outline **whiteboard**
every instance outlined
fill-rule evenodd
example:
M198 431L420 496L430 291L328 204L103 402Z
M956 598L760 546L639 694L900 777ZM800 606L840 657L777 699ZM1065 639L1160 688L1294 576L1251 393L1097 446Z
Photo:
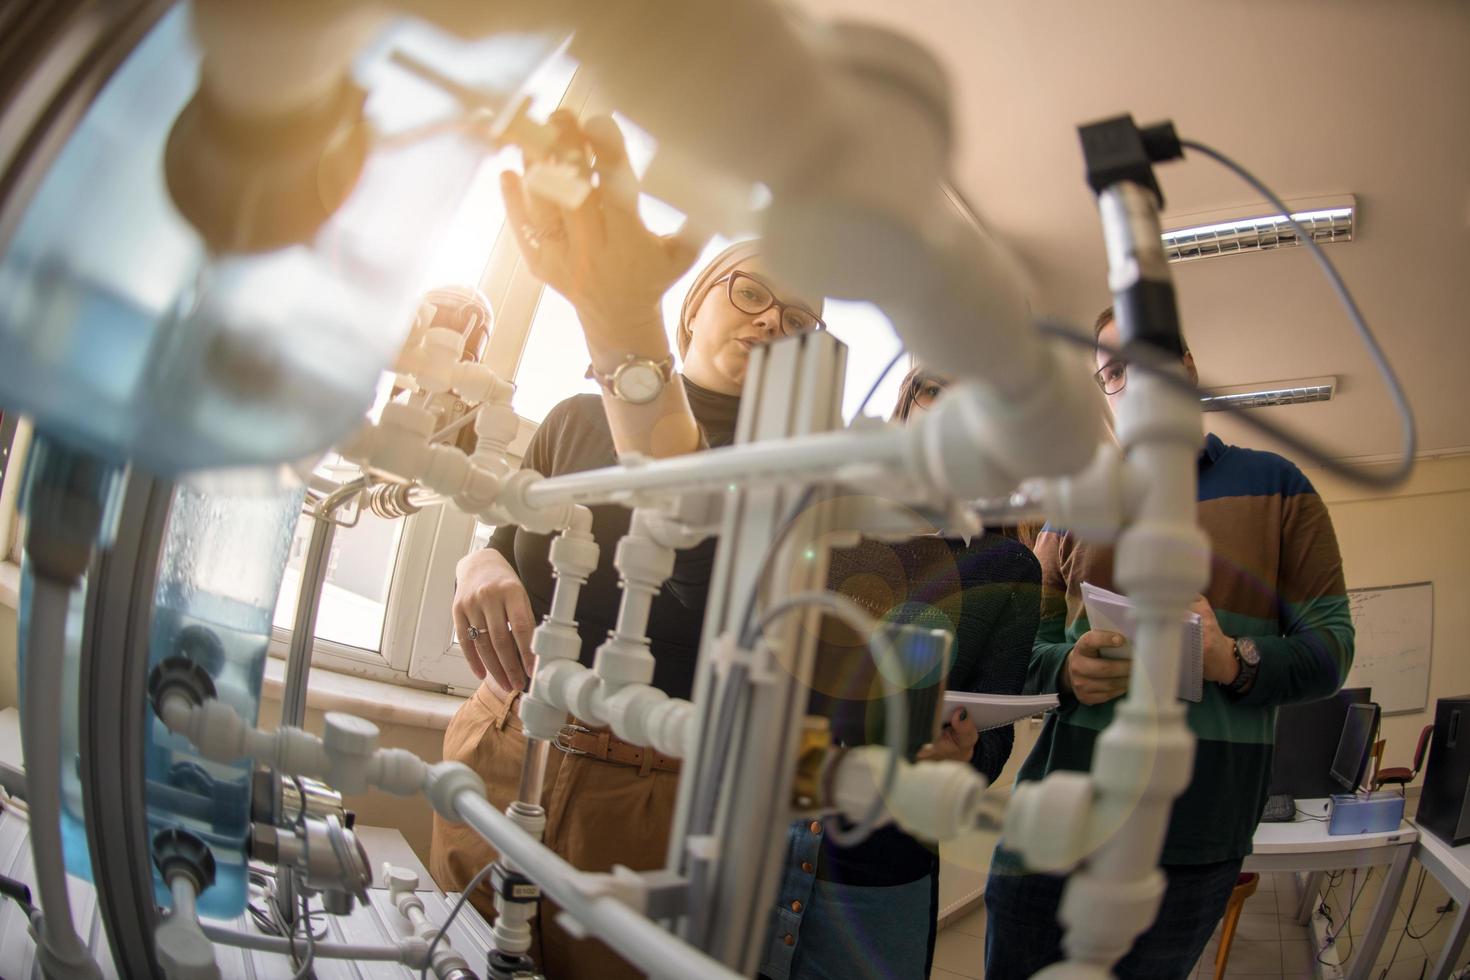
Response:
M1433 583L1418 583L1390 587L1353 589L1347 592L1356 633L1354 665L1348 676L1346 687L1371 687L1373 700L1379 704L1384 713L1399 713L1423 710L1427 705L1433 626Z

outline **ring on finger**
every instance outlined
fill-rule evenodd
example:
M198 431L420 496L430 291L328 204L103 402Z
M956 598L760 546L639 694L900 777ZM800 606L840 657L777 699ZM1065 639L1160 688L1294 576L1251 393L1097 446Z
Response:
M471 625L467 626L466 637L472 642L477 641L480 637L487 634L487 630Z

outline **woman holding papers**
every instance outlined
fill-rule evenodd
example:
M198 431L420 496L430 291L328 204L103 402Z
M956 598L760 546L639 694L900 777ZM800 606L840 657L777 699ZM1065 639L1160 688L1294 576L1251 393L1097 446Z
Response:
M794 823L761 975L769 980L923 977L930 972L938 907L938 849L888 824L854 847L842 847L829 840L820 821ZM940 533L894 543L864 539L854 548L832 550L828 586L857 601L891 633L943 630L953 637L947 682L948 690L1018 695L1022 689L1039 615L1040 566L1029 550L1016 542L990 532L967 539ZM818 712L832 714L837 738L863 727L846 724L843 717L867 713L882 700L871 670L833 673L830 664L868 664L863 639L830 618L823 623L820 661L830 665L816 680ZM938 736L918 750L917 758L965 760L994 782L1012 751L1011 726L980 732L963 706L947 712ZM942 378L916 369L905 379L894 415L900 421L927 410L946 385ZM844 658L842 647L856 652Z

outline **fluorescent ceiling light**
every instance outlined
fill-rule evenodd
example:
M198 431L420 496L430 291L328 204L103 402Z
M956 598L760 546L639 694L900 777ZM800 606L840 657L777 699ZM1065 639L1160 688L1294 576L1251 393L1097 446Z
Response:
M1167 231L1161 236L1169 262L1178 262L1220 255L1235 254L1298 246L1302 244L1295 229L1280 213L1261 217L1252 217ZM1291 217L1306 229L1314 241L1320 244L1352 240L1355 223L1355 209L1352 205L1294 212Z
M1229 408L1259 408L1330 400L1335 393L1336 377L1301 379L1274 383L1268 388L1252 388L1245 386L1206 390L1201 396L1201 410L1205 412L1223 411Z

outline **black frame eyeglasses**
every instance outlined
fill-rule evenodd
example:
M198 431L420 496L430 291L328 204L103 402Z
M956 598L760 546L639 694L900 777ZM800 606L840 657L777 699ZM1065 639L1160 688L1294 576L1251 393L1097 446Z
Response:
M1093 376L1095 381L1105 394L1111 395L1119 393L1126 387L1129 362L1123 358L1114 358L1103 365Z
M826 330L826 324L818 315L806 307L779 301L770 286L749 273L735 271L717 280L711 286L726 285L727 296L732 306L744 313L754 316L765 312L773 307L777 309L781 331L784 337L817 330Z

